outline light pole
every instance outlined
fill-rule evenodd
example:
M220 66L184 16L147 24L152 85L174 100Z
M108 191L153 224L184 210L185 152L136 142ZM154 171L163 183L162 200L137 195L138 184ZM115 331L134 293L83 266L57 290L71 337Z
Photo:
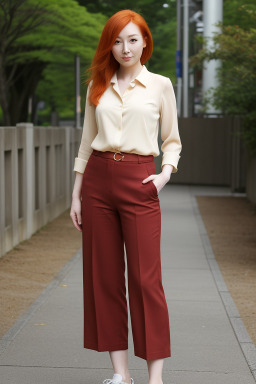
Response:
M181 40L181 0L177 0L176 6L177 14L177 38L176 59L176 67L177 87L177 112L179 117L181 116L181 112L182 86L182 61Z
M203 36L211 40L215 32L220 32L219 28L217 28L215 24L223 20L223 0L217 0L211 1L207 0L203 0L203 17L204 31ZM210 88L215 88L218 84L218 80L216 76L217 70L221 64L221 60L212 60L209 62L204 62L203 77L203 91L204 95ZM215 109L215 108L210 102L207 109L207 113L214 115L221 112L221 111ZM212 45L212 41L208 41L208 49L211 49Z
M80 117L81 115L81 109L80 102L81 98L80 93L80 57L76 55L75 58L75 126L77 129L81 129Z
M183 117L188 117L188 67L189 47L188 43L189 37L189 0L184 0L183 3Z

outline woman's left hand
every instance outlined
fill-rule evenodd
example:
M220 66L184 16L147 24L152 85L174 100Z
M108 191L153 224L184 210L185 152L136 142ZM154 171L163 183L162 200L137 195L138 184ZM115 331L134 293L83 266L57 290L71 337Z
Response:
M161 173L159 174L153 174L149 176L141 182L144 184L152 180L155 185L158 192L158 194L161 190L170 179L172 170L173 168L171 165L167 164L163 166L163 169Z

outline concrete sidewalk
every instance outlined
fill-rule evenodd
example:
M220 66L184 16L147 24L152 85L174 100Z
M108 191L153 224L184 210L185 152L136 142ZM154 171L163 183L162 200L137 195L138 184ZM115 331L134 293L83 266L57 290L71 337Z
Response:
M163 282L170 315L172 350L172 357L165 360L163 380L165 384L254 384L256 375L256 355L255 348L245 329L221 275L211 249L210 243L197 207L194 195L219 194L230 194L226 188L208 188L168 185L159 194L162 212L162 268ZM112 378L113 372L108 352L99 352L83 349L83 318L81 256L81 249L61 271L50 285L1 340L0 347L0 384L25 384L101 384L104 379ZM147 368L145 360L134 356L131 327L129 318L129 367L136 384L147 384Z

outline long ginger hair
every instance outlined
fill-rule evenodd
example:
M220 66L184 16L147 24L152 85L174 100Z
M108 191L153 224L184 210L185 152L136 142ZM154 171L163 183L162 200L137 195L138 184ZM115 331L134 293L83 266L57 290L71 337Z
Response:
M129 9L125 9L117 12L108 19L105 25L100 38L96 52L92 61L91 66L86 72L91 71L91 75L85 82L85 84L89 84L92 79L93 81L90 90L89 100L94 106L98 105L100 98L108 86L113 75L119 67L119 64L114 57L111 51L117 37L121 30L131 21L139 27L142 35L145 39L147 44L142 53L140 60L142 65L151 57L153 49L153 41L151 33L147 24L143 17L137 13Z

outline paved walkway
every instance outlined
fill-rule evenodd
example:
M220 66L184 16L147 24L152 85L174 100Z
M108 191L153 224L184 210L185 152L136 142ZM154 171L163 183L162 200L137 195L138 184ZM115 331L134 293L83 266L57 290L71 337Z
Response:
M229 194L228 190L217 188L204 188L169 185L159 194L162 211L162 268L163 280L170 316L172 347L172 357L165 360L164 369L164 384L254 384L256 375L256 351L245 329L220 273L195 201L194 194ZM105 378L111 378L113 374L108 352L99 352L83 349L82 342L83 329L81 255L80 250L63 269L37 300L22 316L0 342L0 384L25 384L101 384ZM147 384L146 361L134 356L132 336L130 331L129 348L129 365L136 384Z

